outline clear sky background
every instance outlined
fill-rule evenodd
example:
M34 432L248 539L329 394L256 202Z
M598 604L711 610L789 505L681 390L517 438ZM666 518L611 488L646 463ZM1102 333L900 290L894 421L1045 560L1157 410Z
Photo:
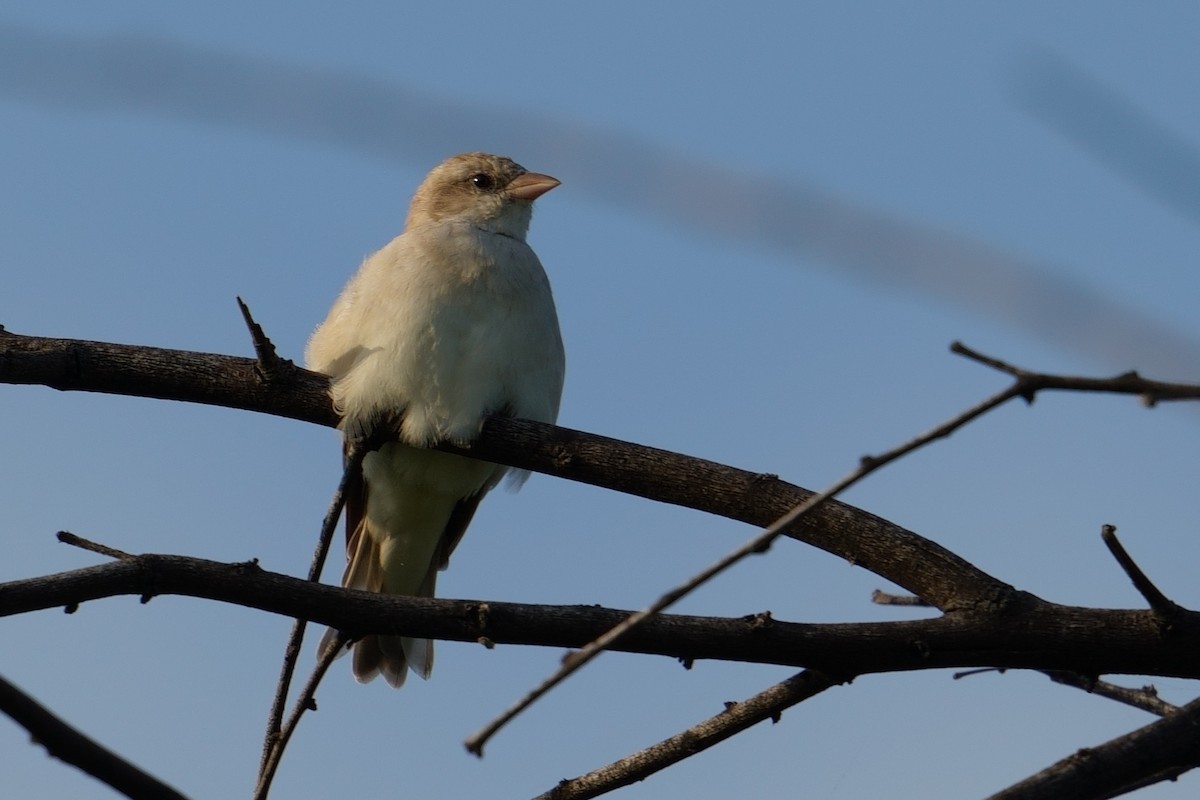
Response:
M243 296L284 356L300 359L306 338L361 259L400 231L411 190L442 157L467 149L498 151L564 182L539 202L530 237L553 281L569 357L562 424L770 473L817 490L852 468L860 455L894 446L1004 386L1002 377L947 353L954 338L1028 368L1102 376L1135 367L1156 378L1200 380L1200 213L1189 142L1200 142L1196 5L1095 3L563 4L213 3L7 3L0 8L0 323L15 332L251 355L233 296ZM130 551L188 554L303 575L340 463L333 431L259 415L155 401L0 385L0 581L93 565L98 558L54 542L60 528ZM1200 607L1195 483L1200 465L1196 408L1143 409L1131 398L1054 395L1006 408L872 478L845 499L940 542L998 577L1055 602L1137 608L1143 603L1100 543L1100 525L1111 522L1151 577L1178 603ZM789 669L606 654L503 732L476 761L460 742L557 666L558 650L442 643L432 681L358 686L338 663L284 759L275 797L528 797L687 727L791 674ZM1152 721L1148 715L1018 672L953 681L949 672L860 677L616 797L973 797L992 793L1064 756ZM248 797L289 620L188 598L160 597L145 605L126 597L4 620L0 672L85 731L194 798ZM519 492L489 497L438 587L448 597L638 608L754 533L743 525L537 475ZM794 621L892 620L914 615L869 604L880 578L788 540L685 601L679 611L734 616L763 611ZM32 798L110 798L110 790L46 757L15 724L0 720L4 794ZM1142 793L1143 798L1195 797L1195 776ZM1166 699L1186 703L1197 691L1187 681L1155 680ZM1138 109L1132 134L1095 110Z

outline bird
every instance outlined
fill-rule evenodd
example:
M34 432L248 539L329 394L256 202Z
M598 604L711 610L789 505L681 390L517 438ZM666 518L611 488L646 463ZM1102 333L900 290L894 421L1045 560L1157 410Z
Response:
M550 423L557 421L565 372L565 355L550 283L538 257L526 241L534 200L561 184L555 177L527 170L507 157L474 152L452 156L431 170L413 195L402 233L364 261L309 340L305 353L307 368L327 376L347 460L354 446L370 441L359 472L348 476L345 510L347 564L342 580L343 587L390 594L433 597L438 571L445 569L483 497L510 471L506 467L428 448L442 441L466 446L478 436L488 415L504 415ZM391 635L366 635L353 643L352 673L362 683L379 676L398 689L410 670L427 679L433 668L434 652L431 640ZM508 478L518 488L529 473L515 470ZM321 642L322 653L338 636L331 628ZM376 446L389 424L394 434Z

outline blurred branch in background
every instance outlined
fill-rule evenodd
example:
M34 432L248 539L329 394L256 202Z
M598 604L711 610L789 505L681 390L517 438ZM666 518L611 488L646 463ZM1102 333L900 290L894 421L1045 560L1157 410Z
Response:
M131 35L80 37L0 24L0 99L93 114L147 114L333 147L390 162L433 164L452 150L497 149L537 162L568 179L572 186L644 219L656 219L705 236L714 234L773 251L805 267L821 264L855 279L894 286L915 295L956 306L1113 367L1189 379L1200 361L1200 342L1155 318L1045 265L903 217L863 207L785 172L763 176L682 156L675 150L642 138L527 110L490 107L438 98L391 80L200 48L185 42ZM1187 163L1187 148L1175 147L1157 155L1155 164ZM1054 93L1075 92L1060 82ZM1078 105L1090 109L1087 92Z
M1200 223L1200 152L1195 145L1174 134L1126 97L1053 52L1039 51L1025 60L1015 86L1017 101L1030 114L1155 199L1196 223Z

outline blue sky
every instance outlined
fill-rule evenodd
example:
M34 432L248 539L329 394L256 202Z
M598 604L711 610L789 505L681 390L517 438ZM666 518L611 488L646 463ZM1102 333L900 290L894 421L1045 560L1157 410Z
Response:
M1002 387L1001 378L946 352L953 339L1030 368L1092 375L1138 368L1155 377L1197 381L1198 218L1154 195L1030 111L1031 99L1070 86L1070 69L1091 77L1185 142L1200 126L1195 38L1200 12L1190 4L1041 3L700 4L428 4L205 3L13 3L0 10L0 232L4 248L0 322L11 331L250 355L233 296L243 296L284 356L300 359L306 338L360 260L400 230L410 193L433 163L462 149L496 150L564 182L539 202L530 237L553 280L569 358L562 424L766 472L814 489ZM96 563L52 538L62 528L128 551L184 553L302 575L340 464L335 433L297 423L214 408L4 386L0 580L34 576ZM934 539L1015 586L1067 604L1139 608L1141 601L1099 542L1100 525L1114 523L1136 559L1176 602L1196 607L1195 410L1143 408L1129 398L1060 395L1003 409L857 487L846 499ZM432 681L358 686L339 663L277 776L276 796L526 797L678 731L791 674L788 669L604 655L497 737L482 762L466 755L460 741L556 667L559 651L443 644ZM863 677L617 796L627 798L806 795L825 798L985 796L1074 751L1148 723L1150 717L1019 672L954 681L940 673ZM4 620L3 674L89 733L195 798L247 795L288 621L190 599L162 597L145 606L127 597ZM489 497L438 589L446 597L639 607L754 533L734 523L537 475L518 493ZM680 611L815 621L902 619L907 613L869 605L876 577L793 542L784 542L685 601ZM0 721L0 752L14 797L111 797L109 791L33 749L17 726ZM1194 777L1140 795L1168 799L1195 795ZM1156 681L1168 700L1191 700L1188 683Z

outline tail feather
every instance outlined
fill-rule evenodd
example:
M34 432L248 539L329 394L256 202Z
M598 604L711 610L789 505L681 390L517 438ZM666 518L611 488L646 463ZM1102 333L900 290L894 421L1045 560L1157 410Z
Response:
M402 650L403 656L409 667L424 679L428 679L432 673L434 662L434 642L430 639L405 637L384 637L391 639L398 639ZM436 581L438 569L437 564L431 564L425 579L417 591L417 596L428 597L436 596Z
M353 643L352 672L356 680L362 683L369 682L380 674L391 687L399 688L403 685L410 667L426 680L431 675L434 661L433 640L398 636L367 635ZM348 562L342 580L343 587L375 592L384 591L379 542L366 530L367 522L364 517L353 531L347 544ZM416 595L433 597L436 585L437 566L432 564ZM322 652L333 643L337 635L337 630L327 629L321 641L318 652Z
M394 652L385 652L384 648L385 642L402 641L402 637L393 637L371 635L363 637L352 644L352 673L359 682L365 683L371 681L378 675L382 675L387 683L396 688L400 688L404 684L407 673L407 660L402 649L397 648ZM336 629L327 628L318 646L318 652L321 656L336 643L339 633ZM346 653L346 647L337 654L338 659Z
M394 688L400 688L404 684L408 671L407 659L401 646L402 637L371 635L358 640L353 646L352 670L356 680L361 683L369 682L378 675L382 675L385 681Z
M346 509L348 563L341 583L344 587L372 592L427 597L434 597L437 572L445 567L484 494L502 478L506 468L435 451L414 449L394 442L369 453L364 457L360 490L348 491ZM395 688L403 684L409 669L428 679L434 664L434 644L430 639L370 634L353 643L352 671L357 681L366 682L381 674Z

